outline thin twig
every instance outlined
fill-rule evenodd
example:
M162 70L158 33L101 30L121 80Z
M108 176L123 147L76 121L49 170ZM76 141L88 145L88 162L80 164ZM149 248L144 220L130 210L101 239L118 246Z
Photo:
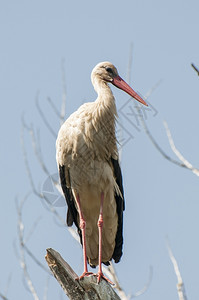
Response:
M29 249L24 242L22 246L23 247L27 254L31 257L34 262L46 272L50 275L52 275L49 271L36 257Z
M102 265L103 272L105 275L109 277L112 282L114 282L115 286L114 286L118 293L118 294L122 300L129 300L129 298L125 293L119 282L119 280L116 273L114 266L112 262L110 262L110 264L107 268L103 266Z
M49 275L46 280L46 283L44 289L44 293L43 300L47 300L48 296L48 291L50 278Z
M144 129L146 134L152 143L155 147L160 153L164 158L177 165L181 167L185 167L185 165L173 159L164 152L166 151L162 150L162 149L156 141L155 139L149 130L143 117L141 113L140 106L139 108L137 104L136 108L138 112L143 128Z
M25 259L24 246L23 248L24 242L24 225L22 221L22 209L24 204L27 199L27 197L25 197L20 203L19 205L17 201L16 200L16 204L18 216L18 233L20 249L20 264L23 271L24 277L31 293L34 299L35 300L39 300L39 298L34 287L31 279L27 269L27 265Z
M141 112L141 105L137 104L135 104L135 107L137 111L141 121L142 126L145 131L146 134L152 143L155 147L165 159L169 160L170 162L175 164L181 167L185 167L186 169L186 165L183 163L178 162L180 161L175 160L168 155L166 153L159 145L156 141L155 139L148 128ZM161 81L160 79L157 84L148 91L145 96L145 99L148 99L154 91L160 85ZM127 78L130 78L130 71L132 68L132 60L130 57L129 60L128 74ZM131 49L130 54L132 57L132 51Z
M115 283L115 287L117 290L118 294L122 300L129 300L133 298L137 297L145 293L148 289L152 279L153 270L151 266L150 265L149 273L149 277L147 282L142 289L135 293L127 296L124 291L120 284L115 270L114 265L111 261L110 264L106 269L103 265L103 272Z
M135 104L135 107L138 113L138 115L141 121L141 123L146 134L152 143L155 147L160 153L164 158L177 165L183 167L185 167L186 166L182 164L168 156L162 149L156 141L155 139L148 128L141 112L141 105L137 104ZM161 81L160 79L146 94L144 99L148 99L155 90L160 85ZM130 79L130 74L132 67L132 49L131 49L129 58L128 71L127 78ZM131 81L127 82L130 83L130 82Z
M40 142L38 137L38 143L36 140L35 134L32 125L28 126L25 122L23 116L22 118L22 123L21 140L22 148L24 156L24 160L26 168L32 189L33 191L38 197L43 198L44 198L43 194L38 192L35 187L34 183L33 178L29 164L27 156L27 152L25 147L24 136L24 129L26 129L30 135L32 140L32 144L35 155L42 169L45 173L47 176L51 176L43 160ZM51 178L54 184L58 191L62 194L62 192L60 184L52 177Z
M61 63L62 71L62 85L63 89L62 96L62 102L60 114L60 124L61 126L64 122L66 111L66 84L65 67L65 62L63 58Z
M53 136L54 137L56 138L57 135L53 129L50 125L46 118L44 113L40 107L39 102L39 94L38 92L35 99L36 107L44 123L48 129L49 131Z
M130 46L129 53L129 57L127 67L127 71L126 80L129 85L131 82L131 76L132 68L133 54L132 56L133 48L133 43L131 43Z
M131 295L131 298L130 299L137 297L145 293L148 289L152 280L153 273L153 269L152 266L150 266L149 271L149 277L147 282L143 288L135 293L136 294Z
M160 79L156 84L149 89L149 91L145 94L144 99L147 100L152 94L160 85L162 83L162 79Z
M42 218L40 215L35 221L33 225L32 226L32 227L27 236L25 240L24 239L25 244L26 244L34 232L39 222Z
M167 124L165 121L164 124L166 131L167 135L171 148L175 154L179 159L181 162L178 161L172 158L168 155L166 153L159 145L149 130L143 117L141 113L140 105L138 108L139 103L137 106L136 104L136 108L138 112L139 118L140 116L141 123L144 129L146 134L152 143L155 147L160 153L163 157L172 163L192 171L195 175L199 176L199 169L196 168L191 165L181 154L176 148Z
M163 123L164 124L167 135L169 142L171 148L174 153L179 159L182 163L184 167L190 170L197 176L199 176L199 169L196 168L192 166L192 164L183 157L183 156L175 146L173 139L171 135L171 133L169 129L168 125L165 120Z
M52 212L63 225L65 225L65 221L63 219L56 210L53 206L52 204L47 197L43 194L38 192L35 187L31 171L30 170L29 164L26 155L25 158L25 163L28 175L28 179L29 178L33 193L42 200L43 199L46 201L42 201L43 206L45 203L48 205L43 207L45 207L47 209Z
M28 158L27 156L27 152L25 147L24 130L26 128L24 124L23 120L22 118L22 123L21 138L21 142L23 154L24 161L28 177L28 179L29 179L32 190L38 197L42 197L42 195L36 190L33 179L30 167L29 166Z
M6 286L4 296L8 296L7 295L11 282L12 274L9 274L9 275Z
M39 135L39 130L37 135L38 139L36 141L36 138L33 127L32 126L30 131L29 129L29 133L31 136L32 140L32 144L35 155L42 169L47 176L50 176L50 174L45 164L44 165L44 161L42 155L40 142Z
M57 116L58 117L60 118L60 114L57 108L53 102L50 97L47 97L47 100L51 106L53 110Z
M199 77L199 69L192 63L191 65L196 72L197 72L197 73Z
M38 223L38 218L37 221L34 222L33 228L29 233L27 238L24 238L23 236L23 243L21 245L27 254L31 257L33 261L45 271L49 274L51 275L51 274L47 268L40 262L30 250L27 246L27 242L30 237L35 229ZM16 251L17 256L18 257L20 258L19 254ZM14 247L15 249L16 250L16 247Z
M28 178L30 182L31 187L34 194L41 199L44 199L45 201L45 202L43 200L42 203L43 205L46 201L46 205L47 203L48 205L49 206L44 206L54 214L61 223L65 225L65 222L56 210L52 205L50 201L45 196L45 195L37 191L36 187L35 186L32 174L27 155L27 152L25 147L24 138L24 128L26 128L24 124L24 122L22 122L23 124L21 134L21 141L24 158L25 165L28 177Z
M168 238L167 241L167 246L169 254L169 256L172 262L177 279L178 283L177 284L177 288L179 299L180 300L187 300L187 296L186 296L184 284L179 270L178 264L173 254L170 246L169 243Z
M8 298L1 293L0 292L0 297L4 300L8 300Z

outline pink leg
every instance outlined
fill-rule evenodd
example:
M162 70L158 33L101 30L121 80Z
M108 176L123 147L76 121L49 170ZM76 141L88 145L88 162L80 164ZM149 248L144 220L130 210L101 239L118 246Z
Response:
M81 279L86 276L93 275L93 273L92 272L88 272L87 263L86 245L86 241L85 234L86 223L83 217L83 214L81 210L80 199L79 194L76 195L76 200L78 208L79 215L80 219L80 228L82 232L83 255L84 263L84 271L82 275L78 278L76 279Z
M103 207L104 197L104 193L101 193L101 199L100 208L100 212L98 221L99 237L99 269L97 275L98 278L97 281L99 283L101 278L103 278L111 284L113 285L115 284L108 279L108 278L103 275L102 268L102 236L103 220Z

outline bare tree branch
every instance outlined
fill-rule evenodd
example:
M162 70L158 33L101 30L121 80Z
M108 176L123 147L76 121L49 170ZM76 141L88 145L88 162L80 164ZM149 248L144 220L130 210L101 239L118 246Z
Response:
M155 147L161 154L163 157L178 165L183 166L179 162L174 160L167 155L162 149L156 141L149 130L143 117L141 110L141 105L137 104L135 104L135 107L137 111L141 121L141 123L144 129L146 134L149 138L152 143ZM132 48L130 48L129 60L128 67L128 71L127 75L128 81L126 82L130 83L130 75L132 68ZM160 79L146 94L144 98L147 100L159 85L160 85L161 81Z
M61 223L61 224L65 225L65 221L59 214L53 206L51 202L49 201L47 197L45 197L42 193L38 192L35 186L33 178L31 171L31 168L30 168L26 150L24 140L24 130L25 128L30 130L30 127L27 127L24 122L22 122L23 124L21 134L21 141L23 153L24 159L25 164L28 177L32 190L35 195L41 199L43 199L46 201L42 201L42 204L46 203L48 205L44 207L46 208L52 212Z
M185 167L186 166L168 156L165 152L159 145L156 141L155 139L149 130L143 117L141 112L139 104L135 106L137 107L136 108L138 112L141 122L142 125L144 129L146 134L152 143L155 147L160 153L164 158L177 165L183 167Z
M51 178L55 186L60 193L61 194L63 194L59 182L55 181L53 177L50 174L44 162L42 155L41 147L39 138L37 142L36 139L33 127L34 126L30 125L28 126L25 122L23 116L22 119L22 129L21 140L24 157L25 164L32 189L35 194L39 197L42 198L44 198L44 196L36 190L34 183L33 178L27 157L27 153L25 148L24 137L24 129L26 129L30 135L32 140L32 144L35 155L41 167L41 168L47 176L51 176Z
M36 138L33 127L32 127L30 131L29 132L31 136L32 140L32 143L35 155L38 161L39 162L42 169L47 176L51 175L50 174L44 162L44 160L42 156L41 145L40 146L39 131L37 137L38 135L37 141Z
M196 72L197 72L197 73L199 77L199 69L192 63L191 65Z
M166 129L167 137L168 137L171 148L175 154L179 159L181 162L178 161L172 158L168 155L166 153L159 145L153 136L148 128L141 112L141 108L140 108L139 104L135 104L137 105L135 106L138 112L139 118L140 116L141 123L144 129L146 134L152 143L155 147L160 153L163 157L172 163L192 171L195 175L199 176L199 169L196 168L191 165L181 154L176 148L167 124L168 123L164 122L164 125Z
M149 271L149 275L148 280L144 287L140 290L136 292L136 293L132 295L130 299L137 297L145 293L148 289L151 283L153 274L153 270L152 266L150 266Z
M187 161L177 149L175 146L172 136L167 123L166 122L165 120L163 123L165 127L166 131L170 146L171 146L171 148L174 153L179 159L182 163L183 167L184 167L192 171L195 175L199 176L199 169L196 168L192 166L192 164Z
M36 157L37 158L42 169L46 174L47 176L51 176L47 168L44 163L42 155L40 143L36 141L35 133L34 132L33 127L32 125L28 126L25 122L24 118L22 116L22 124L21 141L25 164L28 176L31 186L33 193L41 199L44 199L45 201L46 202L42 201L42 204L46 203L48 205L44 207L46 208L52 212L59 221L61 224L65 226L65 221L59 214L55 208L45 195L42 193L38 192L35 186L28 160L27 153L25 146L24 137L24 130L26 129L29 133L32 139L32 143L34 152ZM69 227L68 230L70 233L75 239L79 244L79 237L77 233L74 229L74 228ZM59 191L62 196L63 194L60 184L51 177L54 184L57 190ZM63 96L63 101L65 101L65 96ZM61 114L60 112L60 120L62 119ZM33 256L33 254L31 255L29 251L29 256ZM65 78L63 74L63 81L64 79ZM64 86L64 92L66 88ZM64 73L64 68L63 71ZM63 106L64 108L64 103ZM63 109L62 112L63 114Z
M10 286L12 275L13 274L9 274L6 286L4 296L7 297L7 294Z
M8 298L1 293L0 294L0 298L4 300L8 300Z
M60 114L60 124L61 126L64 122L66 113L66 84L65 67L65 62L63 58L61 63L62 69L62 84L63 88L62 97L62 102Z
M85 277L83 280L76 280L77 275L71 268L63 259L58 252L57 252L51 248L47 249L47 253L46 257L45 257L49 267L53 273L53 274L63 289L65 293L70 299L83 300L118 300L120 299L111 286L105 280L101 280L99 284L96 284L98 279L94 276Z
M129 53L129 57L127 66L127 70L126 79L127 83L129 83L130 85L131 79L132 66L133 56L132 54L133 50L133 43L131 43L130 46Z
M63 86L62 99L61 109L60 113L50 97L47 97L47 100L49 103L54 112L60 120L60 125L62 125L64 123L66 111L66 85L65 66L65 62L63 58L61 63L62 75L62 88ZM39 103L38 99L39 93L37 93L36 98L36 106L41 117L48 129L55 138L56 136L56 134L53 129L50 125L46 118L44 113L39 104Z
M47 300L48 296L47 297L49 284L50 277L48 275L44 289L44 293L43 300Z
M51 106L53 110L57 116L59 119L60 117L60 113L55 105L50 97L47 97L47 100Z
M102 265L103 271L103 273L108 277L115 283L115 286L114 286L118 293L118 294L122 300L129 300L133 298L137 297L145 293L148 289L152 279L152 273L153 275L152 267L150 267L149 272L149 277L147 282L143 288L139 291L134 294L131 294L127 296L120 284L119 281L118 277L115 270L114 265L111 261L110 264L107 268L103 266Z
M47 268L39 261L36 257L29 249L26 245L25 243L22 245L21 245L29 256L31 257L34 262L46 272L50 275L51 275L51 274Z
M198 176L199 176L198 174L199 170L195 168L188 162L187 162L188 164L184 163L187 161L185 160L183 160L179 159L183 162L182 163L172 158L160 147L158 143L153 136L150 131L146 124L146 123L141 112L141 105L137 104L135 104L135 107L137 111L141 121L141 123L146 134L154 146L160 153L163 157L172 163L184 168L186 168L192 170L192 172ZM161 79L157 84L148 91L144 98L147 99L151 96L152 92L158 87L161 82ZM129 58L129 62L128 73L129 71L127 78L130 78L130 71L132 68L132 58ZM192 67L198 71L196 67L192 64ZM132 57L132 51L131 49L130 54Z
M21 132L21 142L23 154L24 161L28 177L32 189L35 194L40 197L40 192L39 194L35 187L31 171L29 166L28 157L27 159L27 154L25 146L24 137L24 132L25 126L23 122L23 121L22 119L22 124L23 124Z
M33 285L32 281L28 272L27 265L25 259L24 246L23 248L24 242L24 225L22 221L22 210L24 203L27 199L27 197L25 197L20 203L19 205L17 201L16 200L16 204L18 216L18 232L20 251L20 264L23 271L24 277L31 293L34 299L35 300L39 300L39 298Z
M114 266L112 262L110 262L110 264L107 268L103 266L102 267L103 272L106 276L110 278L111 281L115 283L115 286L114 286L118 293L118 294L122 300L128 300L130 299L129 296L126 295L124 291L119 282L119 280L116 273Z
M37 93L35 100L36 106L39 113L44 123L48 129L51 134L52 134L55 139L57 135L56 133L51 126L47 120L45 116L45 115L40 107L39 102L39 93Z
M38 224L41 219L41 216L39 216L35 221L33 225L32 226L32 227L27 236L25 240L24 239L25 244L26 244L34 232Z
M160 85L162 83L162 79L160 79L155 85L151 87L147 93L145 94L144 98L147 100L152 94Z
M169 243L168 238L167 240L167 246L169 254L169 256L172 262L177 279L178 283L177 284L177 288L179 300L187 300L187 296L186 296L184 284L181 276L177 262L173 254L170 246Z

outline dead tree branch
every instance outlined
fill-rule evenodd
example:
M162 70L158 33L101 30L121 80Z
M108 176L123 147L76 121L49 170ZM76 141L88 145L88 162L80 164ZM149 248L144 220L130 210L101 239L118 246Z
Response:
M47 300L48 299L47 294L48 296L49 285L49 281L50 277L48 275L45 286L44 287L44 291L43 300Z
M136 103L136 108L138 112L143 128L144 129L146 134L154 146L160 153L163 157L172 163L180 167L182 167L192 171L196 176L199 176L199 169L195 168L187 159L186 160L177 148L176 148L170 131L166 122L164 121L163 123L165 127L167 136L169 141L170 146L175 155L177 156L180 161L180 162L172 158L160 147L158 143L153 136L148 128L141 112L140 107Z
M167 136L169 141L170 146L175 155L177 156L180 161L180 162L172 158L160 147L158 143L153 136L148 128L141 112L140 107L136 103L136 108L138 112L141 122L146 134L154 146L160 153L163 157L172 163L177 165L180 167L182 167L192 171L195 175L199 176L199 169L196 168L192 166L192 164L188 162L189 161L185 159L180 152L175 146L171 133L166 122L164 121L163 123L165 127Z
M192 63L191 65L196 72L199 77L199 69Z
M115 270L114 265L111 261L110 264L106 269L103 265L102 267L103 269L103 273L107 275L115 284L115 286L114 286L117 291L118 294L122 300L129 300L133 298L137 297L145 293L148 289L152 279L152 273L153 275L152 267L150 267L149 273L149 277L147 282L143 288L135 293L136 294L131 294L127 296L120 284L118 277Z
M54 112L58 118L60 118L60 114L57 108L54 103L50 97L47 97L47 100L51 106Z
M62 84L63 88L62 97L62 102L60 114L60 124L61 126L64 122L66 111L66 77L65 73L66 75L65 68L65 62L63 58L61 63L62 71Z
M4 300L8 300L8 298L1 293L0 294L0 298Z
M168 240L167 242L167 246L169 254L169 256L172 262L177 279L178 283L177 284L177 288L179 300L187 300L187 296L186 296L184 284L179 270L178 264L173 254L170 246Z
M27 152L25 146L24 135L24 131L26 128L29 132L31 129L31 127L27 127L27 125L22 122L21 141L23 153L25 165L28 177L32 190L35 195L41 199L43 199L46 201L42 201L42 204L46 203L47 204L46 208L51 211L60 222L61 224L65 225L65 220L61 217L57 211L53 206L51 202L40 192L38 192L35 186L33 177L29 163Z
M127 66L127 70L126 79L127 83L130 83L131 81L132 64L133 58L133 54L132 56L133 50L133 43L131 43L130 46L129 53L129 57Z
M144 129L146 134L154 146L160 153L164 158L177 165L181 167L186 167L185 165L176 160L175 160L165 153L165 151L160 147L158 143L153 136L148 128L141 112L140 107L139 108L137 104L136 107L136 108L138 112L143 128Z
M51 126L45 116L45 115L42 110L39 104L39 93L37 93L35 101L36 103L36 107L44 123L48 129L51 134L52 134L55 139L56 137L56 133Z
M5 291L3 295L5 298L6 300L7 298L7 294L9 290L11 282L12 275L11 273L8 277L7 283L6 286Z
M111 281L115 283L115 289L117 289L118 294L122 300L129 300L130 298L130 296L127 296L120 284L119 281L118 277L115 270L114 266L112 262L110 262L110 265L106 268L103 266L102 265L103 273L108 277L112 280Z
M192 166L192 165L189 161L185 159L178 149L176 148L170 131L167 123L164 120L164 123L163 123L165 127L166 131L170 146L175 155L177 156L182 163L182 165L186 168L190 170L197 176L199 176L199 169L196 168Z
M196 168L192 166L192 164L188 162L176 148L173 141L170 131L166 122L164 122L164 126L165 126L168 139L172 150L178 158L180 161L174 159L169 156L159 145L147 126L142 113L141 111L141 107L139 104L135 104L135 107L137 111L141 121L142 126L146 134L154 146L160 153L163 157L172 163L180 167L182 167L192 171L195 175L199 176L199 169ZM161 81L160 81L145 95L147 96L144 97L146 101L148 98L156 88L157 88ZM127 79L128 77L130 80L130 74L132 67L132 58L130 57L129 60ZM190 64L198 74L199 76L199 72L198 68L196 68L194 64ZM131 57L132 55L132 49L131 47L130 55Z
M20 264L23 271L24 276L24 280L25 279L29 289L34 299L35 300L39 300L39 298L34 287L28 271L26 262L25 258L24 245L24 225L22 221L22 208L27 198L27 196L19 205L17 201L16 202L18 217L18 234L19 238L20 254Z
M131 295L130 299L137 297L145 293L148 289L150 285L152 278L153 274L153 270L152 266L150 266L149 273L149 277L147 282L144 287L140 290L136 292L137 293Z
M0 292L0 298L4 300L8 300L8 298Z
M66 261L64 261L60 254L53 249L49 248L45 257L49 267L57 280L63 289L65 293L70 299L83 300L118 300L120 299L111 286L105 280L101 280L99 284L97 284L97 279L95 276L91 276L87 277L80 281L75 279L78 277L77 275L68 264Z

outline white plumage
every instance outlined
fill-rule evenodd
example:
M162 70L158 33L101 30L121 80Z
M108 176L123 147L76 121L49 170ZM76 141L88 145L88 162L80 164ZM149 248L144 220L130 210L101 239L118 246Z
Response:
M115 133L115 123L117 115L115 101L114 97L108 83L112 83L118 87L124 90L139 101L146 104L119 76L116 68L110 62L104 62L97 65L93 70L91 75L91 79L98 96L95 102L85 103L65 121L58 134L56 145L56 157L60 172L61 183L68 205L68 226L74 222L79 230L80 238L82 233L84 252L84 272L82 276L89 275L86 264L86 257L91 266L95 266L99 263L98 281L102 275L101 268L101 262L108 263L113 257L117 263L122 255L122 217L124 206L123 192L121 172L118 162L118 158L117 143ZM99 234L103 224L102 238L99 242ZM99 214L102 221L99 222Z

